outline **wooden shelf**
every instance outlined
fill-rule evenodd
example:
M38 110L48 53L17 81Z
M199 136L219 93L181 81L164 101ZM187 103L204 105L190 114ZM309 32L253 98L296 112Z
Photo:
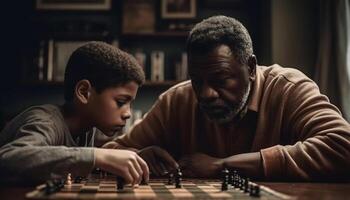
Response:
M150 37L166 37L184 37L184 38L188 36L189 32L181 31L167 31L165 32L144 33L125 33L121 35L121 37L130 38Z
M64 86L64 83L60 81L41 81L37 80L39 81L32 81L22 82L22 85L31 86ZM178 81L172 80L162 81L156 82L147 80L143 85L145 87L169 87L174 85L180 82L182 81Z
M174 85L182 81L175 81L169 80L167 81L162 81L158 82L150 81L146 81L143 86L148 87L169 87Z

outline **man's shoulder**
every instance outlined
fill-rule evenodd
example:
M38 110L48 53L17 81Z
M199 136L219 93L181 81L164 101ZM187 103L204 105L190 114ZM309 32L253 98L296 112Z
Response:
M302 72L297 69L289 67L283 67L277 64L273 64L275 65L267 66L258 66L257 70L262 72L263 76L264 76L265 80L270 81L280 79L282 79L289 83L296 84L302 82L309 81L313 81Z
M173 86L163 93L161 96L175 96L179 95L183 96L190 95L193 93L192 88L191 82L190 80L186 80L186 81L181 82Z

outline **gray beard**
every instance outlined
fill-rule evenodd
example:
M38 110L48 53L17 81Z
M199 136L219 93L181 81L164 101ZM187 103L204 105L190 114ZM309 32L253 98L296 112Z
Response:
M227 107L227 112L221 115L216 117L208 115L207 115L210 119L211 120L217 123L222 124L230 122L244 109L247 103L249 95L251 88L251 82L249 82L249 83L238 106L232 107L228 105L226 105Z

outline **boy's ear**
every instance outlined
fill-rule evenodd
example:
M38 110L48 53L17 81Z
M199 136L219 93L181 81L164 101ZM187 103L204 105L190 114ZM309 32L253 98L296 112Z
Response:
M74 92L76 97L78 101L84 104L87 104L90 96L90 92L92 87L90 81L85 79L84 79L82 80L81 80L77 83L75 88L75 92Z

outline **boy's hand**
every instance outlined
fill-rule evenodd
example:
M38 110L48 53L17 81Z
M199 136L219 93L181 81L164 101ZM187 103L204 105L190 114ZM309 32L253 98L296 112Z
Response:
M107 149L103 149L95 148L95 166L109 172L123 177L126 183L130 183L133 185L138 184L142 181L142 177L148 183L149 177L149 169L145 161L134 152L126 150Z
M162 176L166 174L166 172L168 172L177 169L179 166L172 156L165 150L157 146L149 146L138 151L138 153L147 163L148 164L151 171L155 176Z

